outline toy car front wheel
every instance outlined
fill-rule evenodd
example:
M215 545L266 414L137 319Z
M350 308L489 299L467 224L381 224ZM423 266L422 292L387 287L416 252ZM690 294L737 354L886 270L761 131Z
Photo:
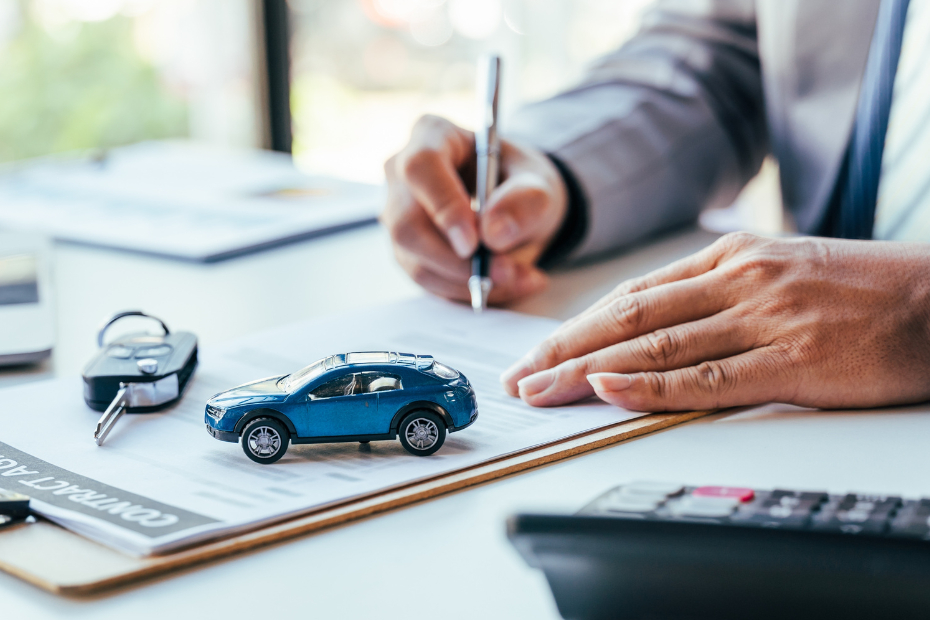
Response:
M284 454L287 448L289 440L289 434L285 426L277 420L263 417L254 419L247 424L242 433L242 448L246 455L253 461L263 464L270 464L279 460Z
M412 412L403 418L398 429L399 440L405 449L412 454L419 456L427 456L436 452L444 442L446 431L445 422L436 414L427 410L418 410Z

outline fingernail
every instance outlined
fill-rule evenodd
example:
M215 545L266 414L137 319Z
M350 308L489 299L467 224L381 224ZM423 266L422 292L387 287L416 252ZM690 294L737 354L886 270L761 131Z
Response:
M461 258L469 258L474 251L476 245L466 230L464 226L458 225L450 228L447 233L448 238L456 254Z
M521 393L527 396L532 396L541 392L548 388L554 381L556 374L554 370L550 369L526 377L518 381L518 386Z
M628 389L632 384L632 377L626 374L612 373L593 373L587 375L587 379L597 391L614 392Z
M490 225L488 231L489 241L496 246L505 246L510 244L516 240L519 234L519 227L516 221L512 217L504 215L494 220Z

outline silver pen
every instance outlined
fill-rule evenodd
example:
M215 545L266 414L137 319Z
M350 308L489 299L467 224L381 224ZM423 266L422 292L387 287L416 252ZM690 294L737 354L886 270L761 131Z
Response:
M501 58L495 54L481 59L478 65L477 89L479 110L478 123L475 134L477 162L475 210L480 217L498 181L500 145L497 130L498 104L500 81ZM490 273L491 252L481 243L472 257L472 274L468 282L472 307L475 312L480 312L486 308L489 294L492 288Z

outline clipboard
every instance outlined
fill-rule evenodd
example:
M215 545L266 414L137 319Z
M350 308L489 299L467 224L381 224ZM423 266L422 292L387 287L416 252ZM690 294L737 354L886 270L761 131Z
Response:
M651 414L517 452L473 466L416 482L363 496L248 532L159 556L133 557L84 538L45 520L0 529L0 569L54 594L72 597L96 596L176 571L207 563L375 515L568 458L703 417L716 410Z

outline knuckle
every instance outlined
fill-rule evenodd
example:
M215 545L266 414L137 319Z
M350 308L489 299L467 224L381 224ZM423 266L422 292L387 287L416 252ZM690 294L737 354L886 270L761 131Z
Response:
M534 370L538 371L546 368L550 368L562 361L566 348L564 341L560 338L550 338L540 344L535 352L533 356L534 364Z
M669 330L664 329L660 329L645 336L643 344L645 354L650 361L662 366L666 366L674 362L679 355L681 347L679 338Z
M391 227L391 237L397 245L406 248L411 249L415 246L418 236L413 226L401 220Z
M758 252L740 261L734 268L739 276L755 281L768 281L773 280L781 276L787 269L788 265L784 257L772 253L764 252Z
M384 163L383 167L383 171L389 184L393 179L395 170L396 170L398 156L395 154L388 158Z
M633 295L625 295L613 301L610 305L610 316L613 322L622 325L635 328L643 323L645 316L645 311L643 302L641 298Z
M648 277L639 277L622 282L613 289L612 294L615 298L619 298L637 292L641 291L649 287L649 282Z
M791 337L773 342L771 349L779 363L785 365L796 365L800 363L814 361L822 358L822 345L812 334L796 334Z
M416 178L422 178L426 176L440 158L440 154L435 149L427 148L419 148L411 152L403 153L398 159L397 164L403 177L407 179Z
M448 230L453 226L463 221L462 212L460 205L457 200L447 200L436 204L435 211L432 215L432 219L441 230Z
M413 126L415 131L419 131L435 129L444 126L448 121L434 114L424 114L418 117Z
M757 235L743 231L732 232L725 235L716 242L717 243L724 247L732 249L738 249L750 246L762 238Z
M413 245L418 236L414 226L406 219L402 218L386 217L385 225L391 238L395 244L407 248Z
M661 401L668 397L670 390L669 379L664 373L652 372L642 373L644 384L649 400L653 402L657 400Z
M589 360L584 357L574 358L560 364L560 374L568 378L586 377L590 372L590 365Z
M431 273L427 267L421 262L415 261L407 269L412 280L425 288L431 281Z
M799 249L796 253L802 256L816 269L822 269L832 264L837 258L836 254L830 243L820 238L802 238L796 242Z
M697 388L706 393L718 395L726 393L732 386L733 382L733 378L726 366L717 361L704 361L696 367L696 378Z
M402 204L397 200L389 196L384 208L378 217L379 221L390 233L395 226L403 219L403 213L404 209Z
M537 185L528 185L523 188L521 197L522 203L526 205L529 214L535 216L538 212L543 210L549 201L549 194L545 189Z

